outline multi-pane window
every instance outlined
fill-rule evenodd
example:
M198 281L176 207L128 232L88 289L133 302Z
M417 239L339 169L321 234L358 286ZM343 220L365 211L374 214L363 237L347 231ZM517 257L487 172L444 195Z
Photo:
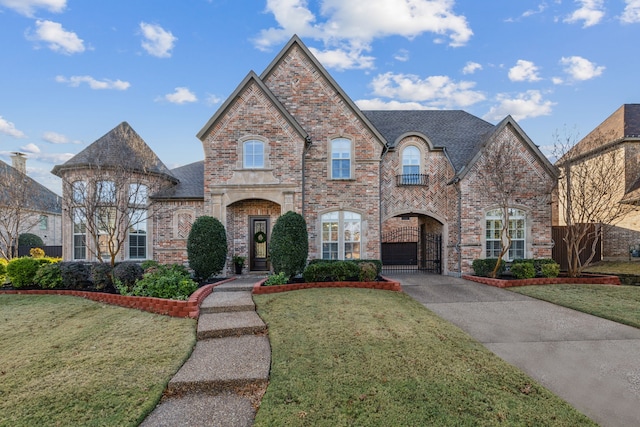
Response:
M331 179L351 179L351 141L343 138L339 138L331 141Z
M97 181L96 184L96 189L95 189L98 202L103 204L108 203L113 204L116 200L116 187L114 181Z
M402 150L402 183L406 185L416 184L420 184L420 150L414 146L408 146Z
M96 225L98 233L98 248L102 257L110 257L112 250L115 250L114 243L116 236L116 221L117 211L114 206L105 206L103 207L99 207L96 212Z
M353 212L345 211L337 211L322 215L321 219L322 225L322 259L359 259L361 252L361 215Z
M77 204L84 203L86 196L86 183L82 181L76 181L72 183L72 196L73 202Z
M73 209L73 259L80 260L86 259L86 219L84 214L82 210L78 209Z
M129 201L130 205L135 206L146 206L148 199L148 188L146 185L137 183L131 183L129 186Z
M39 226L40 230L47 230L48 228L48 216L46 215L40 215L39 222Z
M525 257L526 224L525 216L525 212L519 209L509 208L509 224L508 233L511 240L511 244L507 256L507 260L521 259ZM494 209L486 213L486 252L485 254L487 258L496 258L500 256L502 245L501 239L503 219L503 213L501 209Z
M243 167L249 169L256 169L265 167L264 150L264 142L257 140L248 140L243 143Z
M146 252L147 238L147 209L132 209L129 214L130 216L129 241L129 259L145 259L147 254Z

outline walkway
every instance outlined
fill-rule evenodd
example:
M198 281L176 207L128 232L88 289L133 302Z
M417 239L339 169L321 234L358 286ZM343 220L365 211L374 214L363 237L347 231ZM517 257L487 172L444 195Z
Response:
M541 384L602 426L640 426L640 330L494 287L446 276L413 274L391 276L400 282L405 292L442 318L458 326L501 358L524 371Z
M140 426L148 427L190 426L243 427L252 425L257 406L266 388L270 366L270 347L264 323L256 313L251 294L252 287L259 277L246 277L217 286L201 305L197 328L197 340L195 348L190 357L170 381L162 401Z

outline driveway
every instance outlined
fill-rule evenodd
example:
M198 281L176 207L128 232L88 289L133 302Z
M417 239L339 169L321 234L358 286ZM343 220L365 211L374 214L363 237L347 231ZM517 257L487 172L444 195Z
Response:
M504 360L525 372L541 384L602 426L640 426L640 330L501 289L452 277L420 274L387 276L401 282L404 292L444 319L458 326Z

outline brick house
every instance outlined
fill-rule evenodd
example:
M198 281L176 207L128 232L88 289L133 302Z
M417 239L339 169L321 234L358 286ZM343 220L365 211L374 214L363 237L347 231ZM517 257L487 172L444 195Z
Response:
M495 126L463 111L361 111L329 74L297 36L293 37L260 76L251 71L197 134L203 145L204 160L172 170L159 190L151 193L149 209L157 212L145 227L151 237L145 256L164 262L186 262L186 239L192 223L199 215L213 215L226 226L230 255L248 256L248 271L269 271L268 248L271 227L280 215L291 210L301 213L307 221L310 259L382 259L387 264L399 264L454 276L471 270L471 260L495 254L496 202L483 183L480 168L496 146L507 147L511 160L508 174L521 184L512 196L514 246L508 257L551 257L551 207L540 191L556 181L556 170L510 116ZM72 253L72 242L67 239L65 257ZM71 226L64 228L69 236Z

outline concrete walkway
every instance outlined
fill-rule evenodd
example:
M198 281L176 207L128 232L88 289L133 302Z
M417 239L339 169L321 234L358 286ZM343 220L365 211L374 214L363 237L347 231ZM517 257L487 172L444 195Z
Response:
M162 401L140 426L146 427L201 426L234 427L252 426L258 404L267 386L270 364L270 347L264 322L257 315L251 294L254 283L262 278L243 277L214 288L212 293L201 303L197 329L197 342L192 355L170 381Z
M446 276L412 274L390 276L401 283L404 291L442 318L458 326L504 360L522 370L548 389L602 426L640 426L640 330L490 286Z

